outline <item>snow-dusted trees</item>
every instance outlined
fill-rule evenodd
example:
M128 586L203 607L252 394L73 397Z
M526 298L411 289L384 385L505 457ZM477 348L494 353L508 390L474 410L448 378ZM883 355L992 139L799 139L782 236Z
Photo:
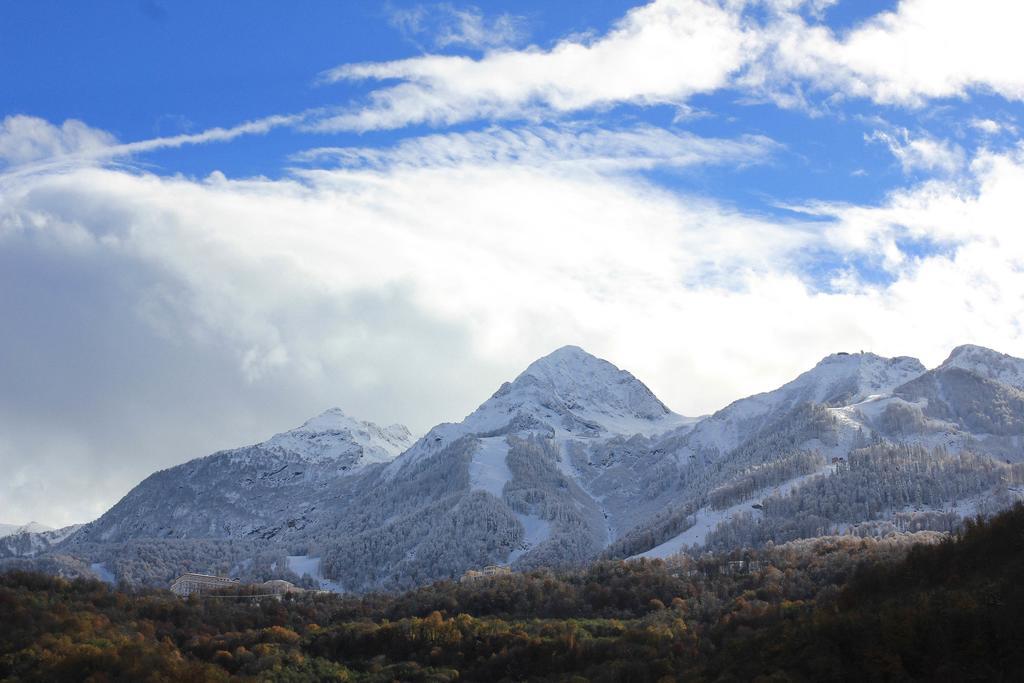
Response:
M712 490L708 495L708 502L713 509L721 510L749 498L759 491L764 489L816 471L824 464L824 458L818 452L799 451L774 461L752 466L728 482Z
M778 543L798 538L822 535L864 520L892 519L894 528L901 530L937 529L949 530L951 523L948 515L922 514L913 517L914 508L953 506L957 502L1018 480L1022 475L1022 466L999 463L986 456L969 453L951 454L940 448L932 450L916 445L879 443L850 453L846 463L840 463L832 476L814 478L784 496L772 496L762 500L762 511L744 513L721 525L707 537L706 546L711 549L759 546L770 540Z
M930 417L956 422L974 433L1002 435L1024 435L1024 393L1015 388L955 367L930 372L899 389L898 395L907 399L925 403L924 413Z
M896 400L888 404L875 420L874 427L883 433L899 437L914 434L919 434L925 431L927 420L920 406Z
M558 465L559 454L557 444L552 439L536 436L525 438L509 437L509 449L506 462L512 475L511 480L504 486L503 498L511 509L521 514L535 517L550 523L551 533L545 541L530 549L516 563L516 567L561 566L576 564L596 556L605 540L601 514L592 501L573 480L563 474Z
M691 504L677 507L670 507L657 514L642 526L634 529L623 535L608 546L604 553L604 557L615 559L630 557L646 551L674 537L692 527L694 523L694 508Z

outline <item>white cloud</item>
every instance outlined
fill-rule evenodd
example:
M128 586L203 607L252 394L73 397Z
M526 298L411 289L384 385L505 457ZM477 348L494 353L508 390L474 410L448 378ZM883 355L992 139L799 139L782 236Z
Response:
M70 119L58 127L40 118L22 115L12 115L4 118L0 125L0 164L16 165L48 158L63 156L79 153L93 153L105 150L116 144L116 139L107 132L91 128L81 121Z
M22 115L6 117L0 129L0 162L6 162L8 167L0 177L0 181L22 175L28 175L125 158L151 151L194 145L230 141L245 135L260 135L280 127L297 125L318 112L313 110L291 115L275 115L241 123L227 128L217 127L194 133L166 136L120 144L111 133L90 127L80 121L69 119L59 127L40 118Z
M471 163L503 163L538 166L572 165L607 171L667 167L677 168L705 164L728 164L738 167L766 162L781 146L766 137L749 135L735 140L700 137L684 131L673 131L646 125L622 129L607 129L589 125L568 126L530 126L509 129L494 127L481 131L432 135L407 139L392 148L364 147L334 147L313 149L295 155L294 160L306 162L334 159L343 165L378 167L456 166Z
M1024 100L1024 73L1016 66L1024 60L1024 43L1020 42L1019 28L1024 22L1024 4L1002 0L977 0L969 3L950 0L902 0L894 11L882 12L840 37L825 25L808 22L796 13L781 13L760 32L769 48L740 81L747 87L763 87L782 103L798 101L801 82L838 97L867 97L878 103L918 107L935 98L965 97L972 91L993 92L1012 100Z
M839 36L822 21L831 0L657 0L628 12L604 36L564 39L550 49L494 50L480 58L428 55L399 61L342 65L325 73L324 81L399 79L398 85L384 85L372 91L367 103L315 122L319 130L364 130L398 128L412 124L448 125L469 120L543 116L626 103L643 106L670 104L683 107L690 96L730 88L739 89L745 98L768 99L781 106L815 110L846 98L868 98L880 104L919 107L936 98L966 97L973 92L993 92L1011 100L1024 100L1024 73L1016 65L1024 60L1018 28L1024 24L1024 4L999 0L980 0L971 3L946 0L902 0L893 11L879 13ZM480 43L489 34L478 15L470 14L448 43ZM825 103L813 103L812 92L825 93ZM420 25L422 12L406 22Z
M547 51L534 47L518 51L503 50L490 52L479 60L433 55L391 62L342 65L324 74L326 81L400 79L402 83L373 91L369 105L319 122L318 127L325 130L364 130L400 127L415 123L450 124L471 119L517 117L538 109L550 112L564 112L625 102L640 104L679 103L694 93L712 91L727 84L730 74L742 65L750 36L741 28L739 16L710 0L661 0L630 11L603 36L589 41L567 38Z
M999 121L989 118L974 117L968 122L971 128L986 136L991 137L1002 134L1006 134L1010 136L1018 136L1019 132L1017 125L1005 117L1001 117Z
M936 139L926 135L911 137L906 128L891 132L877 130L864 138L868 141L877 141L885 144L901 165L904 172L923 171L952 174L960 170L966 161L963 149L950 142Z
M520 41L524 36L523 19L505 12L488 22L477 8L452 9L453 20L435 39L440 47L465 46L480 49L489 49L511 45Z
M973 118L970 122L970 126L988 135L994 135L999 133L1003 128L1003 126L997 122L991 119L981 118Z
M511 46L522 41L526 35L524 18L506 12L489 18L476 6L459 7L451 3L433 3L401 8L390 8L389 13L389 22L410 37L428 36L436 48L465 47L482 50Z
M190 133L154 138L148 140L120 145L109 152L118 156L135 154L154 150L215 142L227 142L246 135L262 135L276 128L297 125L311 116L314 112L304 112L299 114L274 115L241 123L227 128L219 127L210 128L198 133Z

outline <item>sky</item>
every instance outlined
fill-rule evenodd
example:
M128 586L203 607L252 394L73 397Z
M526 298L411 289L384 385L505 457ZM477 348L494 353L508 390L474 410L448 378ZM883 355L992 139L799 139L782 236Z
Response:
M656 0L652 2L217 2L0 0L0 406L0 522L63 525L95 519L150 473L215 451L263 440L335 405L354 417L424 431L438 422L460 420L534 359L572 343L633 372L676 412L696 416L782 384L833 352L866 350L939 364L958 344L975 343L1024 357L1024 104L1024 43L1018 39L1024 4L997 0Z

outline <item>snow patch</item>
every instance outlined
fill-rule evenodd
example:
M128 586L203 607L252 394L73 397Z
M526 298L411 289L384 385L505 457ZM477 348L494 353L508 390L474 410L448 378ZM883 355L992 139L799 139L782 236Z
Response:
M524 528L524 538L522 544L509 555L507 562L511 564L523 555L547 540L551 537L552 522L535 516L518 513L514 513Z
M506 459L509 448L504 436L480 439L480 444L472 457L469 468L471 490L485 490L500 500L503 496L504 485L513 478Z
M90 563L90 569L97 577L100 580L111 585L116 585L116 579L113 573L108 570L104 563Z
M344 592L340 584L324 578L321 574L321 558L307 555L299 556L286 556L286 562L288 570L301 577L308 575L317 582L320 589L338 593Z

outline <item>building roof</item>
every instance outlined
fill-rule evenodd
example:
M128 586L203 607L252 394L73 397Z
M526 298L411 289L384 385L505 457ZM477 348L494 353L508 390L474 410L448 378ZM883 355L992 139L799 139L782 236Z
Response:
M186 572L174 580L171 584L184 580L193 580L219 582L227 583L234 582L238 582L238 579L213 575L190 572Z

